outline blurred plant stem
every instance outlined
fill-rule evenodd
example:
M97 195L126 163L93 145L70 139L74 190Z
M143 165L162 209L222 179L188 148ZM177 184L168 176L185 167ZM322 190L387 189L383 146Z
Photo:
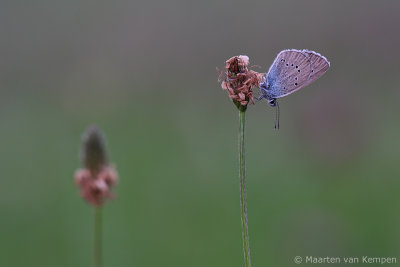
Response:
M103 207L99 206L94 208L94 259L94 267L101 267L102 261L101 262L102 256L102 208Z
M241 216L241 221L242 237L245 267L250 267L251 265L250 250L248 229L247 216L247 207L246 186L246 182L245 159L245 144L244 140L245 136L245 118L246 106L238 106L239 112L239 167L240 189L240 194Z

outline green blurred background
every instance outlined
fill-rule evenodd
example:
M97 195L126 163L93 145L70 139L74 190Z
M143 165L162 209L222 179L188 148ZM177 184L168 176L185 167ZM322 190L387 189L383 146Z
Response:
M286 48L310 49L322 53L331 61L331 69L317 82L281 101L281 130L273 130L275 111L264 101L248 108L246 133L247 151L248 218L253 266L294 266L294 256L383 256L400 257L400 218L399 121L400 1L85 1L1 1L0 5L0 171L0 266L91 266L93 209L81 199L73 180L74 171L80 167L78 155L82 133L89 124L95 123L105 132L111 160L118 169L121 181L115 189L117 199L106 204L104 212L104 266L189 266L243 266L240 222L237 141L238 113L217 81L216 67L222 67L229 57L241 54L249 55L252 64L262 66L258 71L266 71L279 51Z

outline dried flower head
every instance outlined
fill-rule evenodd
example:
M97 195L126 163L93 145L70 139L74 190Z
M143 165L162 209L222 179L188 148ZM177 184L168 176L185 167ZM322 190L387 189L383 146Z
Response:
M231 58L227 60L223 74L223 78L218 81L222 81L221 85L222 89L227 90L230 97L238 107L246 107L250 100L254 105L253 92L253 87L256 86L258 87L265 73L259 73L252 70L248 70L249 61L249 57L244 55L240 55Z
M108 198L113 198L114 196L111 192L111 187L117 183L118 177L117 173L113 167L109 165L105 147L104 137L98 128L94 126L90 126L85 133L83 137L83 146L81 155L84 168L77 170L75 174L75 183L80 187L81 195L86 201L95 206L100 206Z

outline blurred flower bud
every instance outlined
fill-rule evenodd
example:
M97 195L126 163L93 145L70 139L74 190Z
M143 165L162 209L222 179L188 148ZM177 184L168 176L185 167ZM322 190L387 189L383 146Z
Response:
M112 198L111 187L117 183L118 177L116 170L111 166L109 165L105 147L104 137L98 128L94 126L90 126L85 133L83 137L83 145L81 153L82 161L84 168L76 171L75 176L75 182L80 189L82 198L94 206L100 206L108 198Z

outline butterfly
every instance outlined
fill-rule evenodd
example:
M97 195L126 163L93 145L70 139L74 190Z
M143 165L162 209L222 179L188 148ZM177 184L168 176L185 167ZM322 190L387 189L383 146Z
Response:
M268 72L263 78L263 79L259 86L260 88L260 95L257 100L265 99L271 107L276 107L276 111L275 128L279 128L279 107L277 99L288 95L295 92L304 87L310 84L322 76L330 67L330 62L322 55L316 52L304 49L303 50L289 49L280 52L275 59Z

